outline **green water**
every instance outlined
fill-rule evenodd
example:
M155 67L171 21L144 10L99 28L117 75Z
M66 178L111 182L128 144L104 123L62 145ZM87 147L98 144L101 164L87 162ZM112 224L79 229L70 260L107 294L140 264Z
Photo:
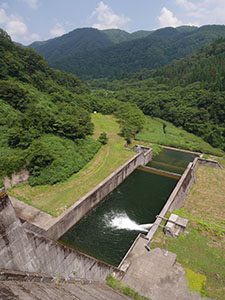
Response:
M152 159L154 160L150 162L147 166L153 167L159 169L175 173L182 174L185 170L189 163L193 161L197 156L197 155L191 153L167 149L163 149L157 156Z
M102 202L61 238L61 242L92 256L109 263L117 266L120 262L130 247L140 231L138 224L153 223L156 216L161 210L177 182L176 180L158 175L136 170Z

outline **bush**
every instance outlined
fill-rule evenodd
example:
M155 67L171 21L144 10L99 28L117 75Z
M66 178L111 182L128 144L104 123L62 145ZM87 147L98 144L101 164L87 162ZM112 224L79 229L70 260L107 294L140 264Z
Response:
M91 160L100 148L101 144L97 141L90 138L88 138L74 142L68 139L54 136L55 135L45 135L34 141L28 149L28 155L27 159L28 163L28 169L32 176L28 179L31 186L37 185L54 184L61 181L64 181L68 178L73 174L78 172L82 168Z
M102 133L101 133L98 139L98 140L102 145L106 145L108 142L108 138L106 133L104 132Z

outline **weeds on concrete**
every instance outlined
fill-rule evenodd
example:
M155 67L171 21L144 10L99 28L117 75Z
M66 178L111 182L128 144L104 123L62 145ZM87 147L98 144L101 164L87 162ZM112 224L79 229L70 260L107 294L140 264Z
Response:
M138 300L151 300L147 298L142 296L129 287L124 285L118 280L111 275L109 275L106 280L107 285L118 292L131 298L131 299Z

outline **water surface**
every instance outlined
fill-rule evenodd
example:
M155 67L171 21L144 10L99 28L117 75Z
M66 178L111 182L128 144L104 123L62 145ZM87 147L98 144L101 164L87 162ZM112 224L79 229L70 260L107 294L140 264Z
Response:
M182 174L185 170L189 163L193 161L197 156L197 155L187 152L173 150L164 148L158 155L154 157L152 161L147 164L147 166L153 167L159 169L179 174Z
M177 182L175 179L164 177L139 170L136 170L102 202L61 238L62 242L83 252L104 261L117 266L120 262L134 241L140 230L145 231L145 227L140 227L139 224L153 223L156 216L161 210L175 186Z

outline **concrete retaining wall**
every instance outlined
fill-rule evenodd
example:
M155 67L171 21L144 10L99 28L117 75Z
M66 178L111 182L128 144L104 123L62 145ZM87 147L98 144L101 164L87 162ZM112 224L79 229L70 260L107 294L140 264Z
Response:
M39 259L41 271L49 275L55 276L59 276L70 279L73 278L80 278L88 280L92 280L100 282L104 282L107 276L113 272L120 277L122 273L115 267L114 267L80 252L57 243L44 237L38 236L30 232L27 232L28 237L32 245L35 250L36 254Z
M94 207L120 184L138 167L142 165L146 165L150 161L152 157L152 151L148 148L142 147L140 152L137 154L130 160L118 169L91 191L79 200L71 207L64 213L57 218L55 222L46 232L45 236L46 236L56 241L83 217Z

